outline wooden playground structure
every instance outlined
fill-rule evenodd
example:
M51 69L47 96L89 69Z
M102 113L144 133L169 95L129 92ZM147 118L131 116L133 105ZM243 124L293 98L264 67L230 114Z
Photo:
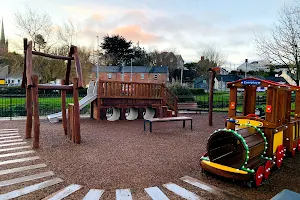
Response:
M26 131L25 138L27 139L32 137L32 123L34 128L33 139L33 148L39 148L40 125L39 112L38 90L61 90L61 101L63 128L65 133L70 139L76 143L80 143L80 124L79 120L80 116L79 104L78 89L82 88L83 86L82 72L78 55L78 51L76 46L71 46L68 56L61 56L55 55L34 51L32 49L32 41L27 42L26 37L24 40L24 67L22 85L23 88L26 88L26 108L27 112L26 125ZM38 82L38 76L34 74L32 65L33 59L33 55L39 56L43 56L49 58L63 60L67 60L67 67L66 71L65 80L62 81L62 85L40 84ZM67 119L66 106L66 91L73 91L73 104L68 104L68 117ZM76 70L76 77L72 79L73 85L69 85L70 81L71 65L72 67L72 60L74 61ZM34 125L32 122L32 116L34 120Z
M246 78L235 82L227 83L230 90L229 109L227 123L227 128L217 130L209 137L207 145L207 153L201 157L200 164L203 170L227 178L244 181L250 186L254 185L257 186L261 185L262 181L268 178L271 172L273 166L280 168L282 164L284 157L287 154L294 156L297 149L300 150L300 87L275 83L275 82L268 81L252 78ZM256 95L258 86L266 88L266 105L265 116L259 116L255 114L256 104ZM237 95L238 89L244 89L243 112L241 116L236 116L237 106ZM295 93L295 102L292 102L292 93ZM293 110L292 105L295 107Z
M119 119L123 120L125 119L130 120L141 119L145 118L146 119L156 117L168 117L177 116L178 113L177 108L177 104L178 100L176 96L169 91L167 87L163 84L149 83L127 82L117 81L104 81L99 79L96 83L98 89L97 93L98 97L96 100L91 103L91 117L95 119L107 119L111 121L114 121ZM112 116L109 118L106 117L107 110L111 108L113 111ZM129 113L126 117L126 109L129 109Z
M61 118L65 135L72 141L79 144L81 140L80 131L80 111L81 107L78 94L78 90L83 88L83 84L82 71L78 55L78 51L76 46L71 46L68 56L63 56L53 55L32 50L32 41L27 42L27 39L24 39L24 69L23 74L22 87L26 89L26 108L27 112L26 125L26 139L32 138L32 125L34 130L33 137L33 148L39 148L40 125L39 114L38 90L61 90ZM164 84L130 82L114 81L104 81L100 79L89 84L97 88L92 90L95 100L91 101L91 117L97 120L102 119L106 119L110 121L115 121L121 119L133 120L138 119L149 119L155 117L167 117L178 116L177 105L178 100L176 96L170 92ZM33 55L42 56L53 59L66 60L67 64L65 79L62 81L62 85L38 84L38 76L34 75L32 65ZM73 103L66 105L66 91L72 91L73 95ZM72 81L72 85L70 85L70 77L72 61L74 61L76 76ZM113 109L112 115L108 118L106 116L108 109ZM126 110L129 110L129 115L125 116ZM84 99L86 105L90 102ZM32 117L35 120L33 125Z

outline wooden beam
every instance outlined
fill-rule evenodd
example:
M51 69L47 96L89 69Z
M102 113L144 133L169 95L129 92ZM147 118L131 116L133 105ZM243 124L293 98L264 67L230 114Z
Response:
M23 40L24 52L24 56L23 71L23 76L21 86L23 88L25 88L26 84L26 78L27 80L26 73L26 65L27 49L27 38L24 38Z
M62 123L65 135L67 135L67 124L66 109L66 92L67 91L63 90L61 92L61 101L62 117ZM65 82L63 79L61 82L62 86L63 84L64 86Z
M72 57L62 56L49 54L41 52L33 51L32 50L32 54L35 55L42 56L55 59L64 60L73 60L74 58Z
M80 144L81 137L80 136L80 115L79 102L78 89L77 85L79 80L78 78L74 78L73 81L73 93L74 109L73 113L74 121L74 128L73 132L75 137L75 143Z
M213 110L213 94L214 84L215 72L213 71L209 71L210 82L209 87L210 85L209 96L209 126L212 126L213 124L213 120L212 122L213 114L212 116Z
M38 77L39 76L35 75L33 77L32 75L33 83L34 85L32 95L33 93L34 114L34 131L33 144L33 148L39 148L39 142L40 128L39 111L38 93Z
M25 135L25 139L27 139L31 138L32 128L32 117L33 113L32 100L32 88L28 88L27 86L26 91L26 124ZM30 78L31 80L31 77Z
M69 85L70 74L71 70L71 64L72 64L71 60L68 60L67 65L65 80L65 84L68 85ZM70 49L68 56L71 57L73 55L74 51L74 46L71 46Z
M79 59L77 47L75 45L74 47L74 53L73 55L75 63L76 73L78 80L77 88L78 86L78 88L82 88L83 86L83 80L82 71Z
M65 85L57 85L43 84L39 84L38 87L38 89L45 90L72 90L73 88L73 86Z
M29 41L27 48L26 55L26 67L27 87L31 87L33 83L32 82L32 41Z

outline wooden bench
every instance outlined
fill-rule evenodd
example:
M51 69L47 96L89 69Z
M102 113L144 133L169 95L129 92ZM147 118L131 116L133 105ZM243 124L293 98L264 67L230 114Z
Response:
M197 102L188 102L186 103L178 103L178 110L194 111L197 113L199 113L197 112L201 113L201 109L198 107Z
M145 119L144 122L144 131L146 131L146 123L148 122L150 126L150 134L152 131L152 123L157 122L162 122L179 121L183 121L183 129L185 126L185 121L190 121L191 123L190 128L191 126L191 131L192 129L192 118L190 117L180 116L182 117L175 117L159 118Z

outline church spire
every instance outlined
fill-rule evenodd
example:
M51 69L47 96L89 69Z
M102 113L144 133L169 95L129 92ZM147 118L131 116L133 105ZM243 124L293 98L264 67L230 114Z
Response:
M2 16L2 20L1 33L0 37L1 35L0 39L0 43L2 44L5 44L5 39L4 26L3 18Z

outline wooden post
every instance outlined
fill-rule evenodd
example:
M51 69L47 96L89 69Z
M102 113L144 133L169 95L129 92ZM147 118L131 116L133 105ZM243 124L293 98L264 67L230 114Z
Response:
M23 76L21 86L23 88L25 88L27 79L26 74L26 63L27 55L26 57L27 53L27 38L25 38L23 39L24 53L24 57L23 72Z
M26 123L26 130L25 139L27 139L31 138L32 128L32 116L33 112L32 107L32 89L30 88L26 88L26 110L27 114ZM27 77L30 78L32 77Z
M31 87L32 85L32 42L31 40L28 44L26 54L26 71L27 83L27 87Z
M78 88L82 88L83 86L83 81L82 70L80 64L78 53L77 47L75 45L74 48L74 53L73 55L75 63L76 73L78 79L77 82L77 86Z
M33 148L39 148L39 141L40 129L39 112L38 92L38 77L37 75L33 75L32 77L33 83L33 88L32 92L34 108L34 131L33 144Z
M74 110L73 116L74 118L74 128L73 132L75 137L75 143L80 144L81 137L80 136L80 112L79 105L78 88L78 78L74 78L73 81L73 88Z
M67 135L67 123L66 108L66 90L62 90L61 93L61 101L62 117L62 123L65 135ZM62 80L61 83L61 85L64 85L65 84L65 80Z
M74 104L70 104L72 103L68 104L68 113L67 128L67 137L71 140L72 140L73 130L74 126L73 128L74 125L73 120L73 112Z
M65 84L68 85L69 85L69 81L71 70L71 64L72 64L71 60L68 60L67 62L67 66L65 80ZM74 46L71 46L70 49L68 56L71 57L74 53Z
M214 83L215 73L211 68L209 71L210 82L209 87L210 85L209 94L209 126L212 126L213 124L212 120L213 114L212 116L213 108L213 95Z

